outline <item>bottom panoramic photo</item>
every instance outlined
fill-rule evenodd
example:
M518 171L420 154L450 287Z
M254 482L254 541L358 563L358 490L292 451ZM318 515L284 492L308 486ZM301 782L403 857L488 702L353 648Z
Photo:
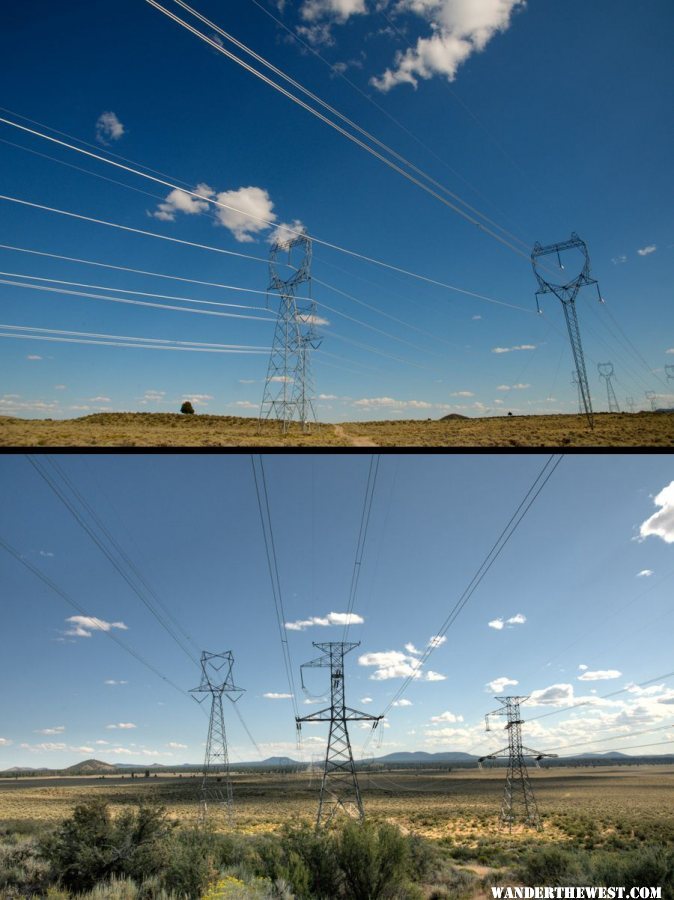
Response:
M1 456L0 569L4 595L0 667L0 898L175 900L182 898L335 898L421 900L448 898L674 898L674 672L672 668L674 545L674 466L669 455L439 454L70 454Z

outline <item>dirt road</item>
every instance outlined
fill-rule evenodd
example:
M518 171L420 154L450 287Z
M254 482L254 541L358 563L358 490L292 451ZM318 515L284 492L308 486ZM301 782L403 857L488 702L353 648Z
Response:
M378 445L370 438L362 436L353 436L347 433L341 425L334 425L333 427L336 436L340 439L347 440L353 447L377 447Z

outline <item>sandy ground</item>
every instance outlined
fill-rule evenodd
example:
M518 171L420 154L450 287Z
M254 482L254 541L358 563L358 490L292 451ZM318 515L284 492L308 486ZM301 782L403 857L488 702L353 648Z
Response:
M163 413L102 413L69 420L43 420L0 417L0 447L186 447L191 448L244 447L368 447L553 448L568 449L642 447L666 450L674 447L674 413L643 412L634 414L597 413L594 428L590 430L584 417L577 415L520 416L461 419L447 421L415 420L348 423L315 425L305 434L295 425L285 436L274 422L259 423L253 418L205 415L188 416Z

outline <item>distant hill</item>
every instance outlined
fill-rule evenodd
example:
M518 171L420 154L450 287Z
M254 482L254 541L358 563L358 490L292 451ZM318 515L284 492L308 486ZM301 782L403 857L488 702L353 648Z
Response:
M463 420L469 419L469 417L456 413L451 413L441 417L440 421Z
M377 757L373 762L382 763L390 762L393 763L424 763L445 762L462 762L471 761L477 759L475 756L464 752L442 752L432 753L421 751L413 752L395 752L381 757Z
M630 759L631 757L627 754L616 751L610 751L606 752L591 752L580 754L574 758L582 759L585 758L600 758L604 759L608 758L613 759Z
M62 770L69 775L107 774L116 772L117 766L94 759L88 759Z

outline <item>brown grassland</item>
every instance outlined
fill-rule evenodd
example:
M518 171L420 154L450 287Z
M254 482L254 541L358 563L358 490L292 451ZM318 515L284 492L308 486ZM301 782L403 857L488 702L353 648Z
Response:
M611 845L617 835L624 841L674 843L674 765L634 765L531 770L531 778L546 829L540 834L524 827L504 832L499 825L499 813L505 773L503 769L439 771L429 770L403 770L361 774L360 781L368 819L386 821L433 840L450 840L454 845L473 851L481 845L504 848L523 843L576 840L594 846ZM168 809L169 815L183 823L196 822L200 775L164 775L144 779L91 777L72 786L63 777L57 786L40 786L37 778L24 786L20 780L0 779L0 821L22 824L32 823L55 824L69 815L75 806L94 795L105 798L116 811L145 799L157 799ZM233 773L236 830L246 834L275 831L287 824L312 823L316 813L320 780L305 773Z
M543 447L577 448L605 447L644 447L664 449L674 447L674 413L641 412L633 414L596 413L594 429L589 429L585 418L579 415L542 415L432 420L382 421L315 425L304 435L296 424L284 436L275 422L264 422L261 427L256 418L207 415L186 415L166 413L99 413L68 420L43 420L0 417L0 446L65 447L419 447L512 448Z

